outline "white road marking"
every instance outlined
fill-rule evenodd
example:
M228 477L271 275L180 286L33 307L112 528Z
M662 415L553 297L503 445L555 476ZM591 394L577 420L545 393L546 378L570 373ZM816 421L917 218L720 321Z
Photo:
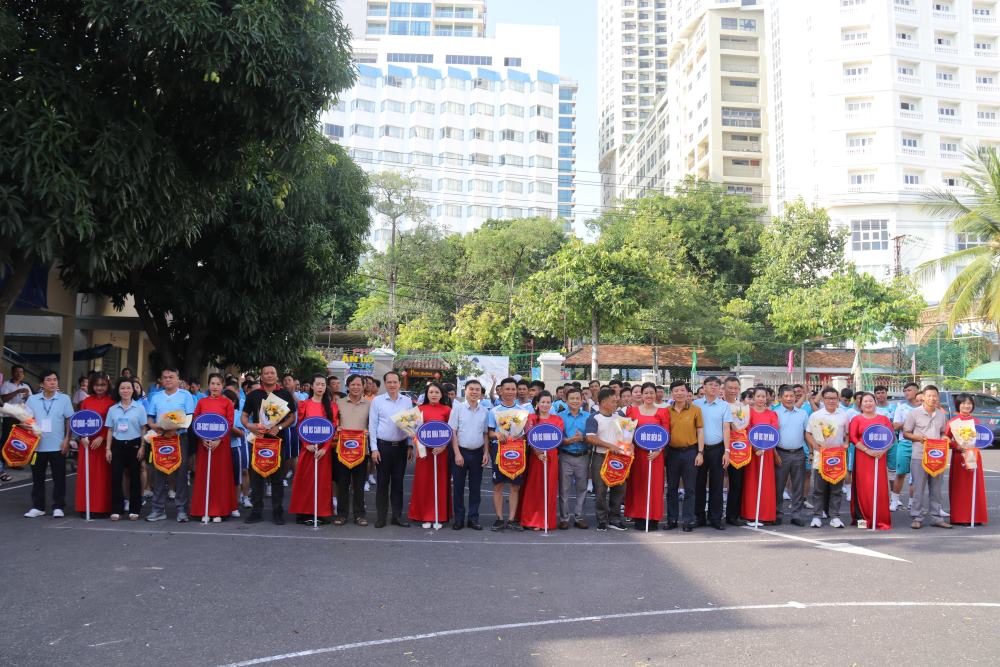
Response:
M842 553L865 556L909 563L910 561L890 555L842 542L828 542L799 536L761 528L756 528L745 527L749 530L765 533L771 535L780 537L791 540L809 543L819 548L830 550Z
M99 647L114 644L125 642L130 640L127 638L124 639L114 640L93 644L89 644L88 647Z
M223 667L244 667L355 649L469 634L524 629L544 626L690 614L768 610L835 608L929 607L960 608L979 608L1000 609L1000 603L988 602L940 602L891 601L887 602L818 602L812 603L790 602L778 604L768 604L657 610L577 617L460 628L344 644L252 659L228 664Z

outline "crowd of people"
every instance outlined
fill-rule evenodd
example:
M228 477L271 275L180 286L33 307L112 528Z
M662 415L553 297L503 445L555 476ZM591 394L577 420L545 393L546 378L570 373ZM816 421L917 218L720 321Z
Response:
M907 384L899 404L890 403L886 386L856 393L827 387L811 394L801 385L742 389L738 378L707 377L695 393L681 379L665 387L649 382L567 383L550 392L540 381L495 377L488 391L478 380L467 380L461 400L454 386L431 381L416 400L401 392L400 375L392 370L380 379L351 374L342 387L339 377L319 374L301 380L265 365L257 378L210 374L204 392L197 381L184 382L175 368L165 368L148 392L127 370L113 382L101 372L90 373L73 398L60 392L58 374L46 371L36 394L23 382L24 370L17 366L0 389L0 401L26 404L41 429L32 467L30 517L65 516L66 462L75 439L78 473L74 509L91 516L138 520L145 505L147 522L165 521L171 500L179 523L195 518L216 522L241 517L247 524L262 521L268 496L273 523L284 524L286 511L302 524L368 525L365 491L375 488L375 528L388 525L480 530L482 475L492 476L493 531L588 529L585 501L592 496L597 530L684 530L747 525L776 525L891 528L898 511L908 511L911 528L988 522L981 453L952 427L975 422L973 396L957 396L958 415L949 420L936 387ZM426 449L393 418L416 407L424 420L448 423L451 440ZM512 415L527 415L525 435L542 423L557 427L563 438L556 449L536 449L505 427ZM633 426L658 425L670 434L663 450L645 451L623 438L622 419ZM167 422L170 415L220 415L231 427L210 441L195 436L189 421ZM76 409L93 410L104 420L104 429L90 437L74 438L68 421ZM316 416L335 425L334 437L315 445L302 439L295 425ZM949 512L945 512L943 468L928 467L925 451L938 448L950 449ZM748 431L763 423L778 430L777 447L764 450L749 446ZM890 449L869 448L863 433L878 424L895 434ZM153 454L162 442L178 442L179 455L167 467ZM847 456L839 475L831 475L822 460L837 462L840 450ZM626 462L627 475L607 476L610 459ZM404 503L404 476L414 460L409 502ZM46 471L53 475L52 503L46 504ZM269 411L276 404L288 407L272 420ZM5 417L4 443L15 420Z

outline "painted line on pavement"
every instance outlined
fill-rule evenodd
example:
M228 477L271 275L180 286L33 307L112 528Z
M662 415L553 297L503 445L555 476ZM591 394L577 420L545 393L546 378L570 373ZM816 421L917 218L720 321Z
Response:
M917 607L1000 609L1000 603L990 602L908 602L826 602L806 603L790 601L786 603L657 610L588 616L460 628L358 642L256 658L228 664L223 667L245 667L356 649L478 633L514 630L546 626L641 618L660 617L677 615L768 610L793 610L832 608L884 608Z
M781 537L786 539L808 543L822 549L829 550L841 553L871 557L901 562L910 563L910 561L887 554L849 544L845 542L827 542L767 529L745 526L746 529L758 533L762 532L771 535Z

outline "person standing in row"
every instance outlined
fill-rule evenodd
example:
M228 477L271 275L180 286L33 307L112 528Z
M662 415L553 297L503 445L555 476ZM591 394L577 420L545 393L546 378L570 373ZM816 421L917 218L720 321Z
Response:
M538 450L529 445L527 455L527 468L520 511L521 526L535 531L555 529L558 521L558 507L559 469L557 449ZM549 424L563 431L563 422L561 418L551 413L552 397L550 392L542 389L535 398L536 411L527 418L526 433L540 424Z
M776 504L775 464L780 465L780 456L774 449L762 450L754 449L750 463L746 466L743 480L742 517L749 521L756 520L760 522L774 522L776 518L777 502ZM777 415L768 407L769 399L767 390L763 387L755 387L749 417L749 428L762 424L770 425L777 430L780 426ZM758 487L760 492L758 513ZM779 490L776 498L782 498Z
M822 407L810 416L805 437L812 451L822 456L823 449L845 448L845 477L846 475L846 449L848 445L848 433L849 421L845 410L840 407L839 394L835 388L827 386L821 392ZM813 466L811 486L812 492L812 517L810 525L817 528L822 526L822 513L826 507L830 526L834 528L843 528L844 524L840 516L841 510L843 479L834 484L823 478L820 470ZM813 434L819 431L823 425L833 429L821 442L817 441Z
M615 412L618 406L618 395L614 387L608 386L601 389L598 394L598 411L591 414L586 423L586 441L593 449L591 475L595 497L595 511L598 531L605 531L610 527L621 532L628 529L621 517L621 507L625 493L625 484L620 484L609 488L601 476L601 469L607 452L612 451L622 454L627 450L618 444L618 432Z
M290 514L295 514L297 523L312 525L315 510L317 523L328 524L332 514L333 482L332 451L333 438L318 445L304 444L305 453L300 452L293 477L291 497L288 510ZM312 379L306 400L299 402L296 424L314 416L325 419L336 428L338 423L338 410L326 389L326 377L321 374L315 374Z
M83 516L87 510L87 484L83 476L89 476L89 510L92 515L106 515L112 513L111 484L111 469L108 454L110 447L109 429L105 427L96 436L80 438L78 453L78 468L80 477L76 486L75 501L75 510ZM106 422L108 411L116 403L110 394L110 380L106 374L94 370L88 377L89 395L81 401L79 409L93 411L100 416L102 423Z
M107 451L107 459L111 466L111 521L118 521L125 512L124 500L124 473L128 472L129 491L128 495L129 509L128 519L132 521L138 520L141 506L142 482L140 468L143 457L142 435L147 425L146 409L134 401L135 386L130 378L122 377L117 382L112 392L112 396L117 402L109 409L104 423L109 431L110 445Z
M281 443L277 470L267 477L263 477L251 467L249 472L252 506L251 514L245 519L245 523L252 524L262 520L265 485L270 484L272 503L272 520L277 525L285 524L283 507L284 487L284 479L290 454L288 446L288 430L297 417L297 407L293 395L278 384L278 374L275 365L266 365L261 368L260 386L249 393L246 398L241 418L242 425L256 437L278 437ZM269 426L262 423L261 406L271 393L288 404L288 413L276 424Z
M453 431L452 446L453 507L454 511L452 530L459 530L466 526L476 531L483 530L479 520L481 497L482 472L489 464L489 443L488 430L489 410L481 401L483 386L479 381L473 379L465 383L465 400L454 404L448 421ZM465 505L465 494L466 478L469 486L468 511Z
M559 448L560 504L558 528L562 530L568 529L571 521L577 528L587 529L588 525L583 515L583 510L590 473L590 460L591 446L585 441L587 421L590 415L588 411L583 409L584 403L582 390L578 388L570 388L566 393L567 410L560 414L563 423L564 439ZM571 509L570 500L571 494L575 494L575 501Z
M709 376L704 382L705 396L693 402L701 410L704 427L704 461L697 471L695 494L695 513L698 526L710 525L717 530L724 530L723 519L723 491L725 470L728 465L728 452L730 445L730 430L733 419L729 405L720 397L721 385L719 378L715 376ZM706 519L706 483L708 488L708 510Z
M903 490L908 487L912 491L912 485L907 485L907 478L911 472L912 442L904 437L902 431L905 420L909 413L922 405L922 400L918 396L921 392L918 384L914 382L909 382L903 388L904 399L897 404L892 419L893 425L898 437L895 447L895 470L896 474L890 498L890 511L895 511L904 504L902 498ZM912 495L908 492L906 505L908 509L912 502Z
M407 434L400 429L392 419L396 414L414 407L411 399L400 394L400 375L394 371L388 371L382 378L387 393L377 395L370 403L369 420L371 455L376 467L377 482L376 491L376 529L385 527L390 503L392 511L391 524L402 527L410 527L403 513L403 485L407 462L414 457Z
M370 457L368 453L368 438L370 402L364 397L365 379L357 374L348 377L346 383L348 393L346 397L337 399L338 416L340 420L336 443L338 447L348 438L358 438L366 450L364 460L350 468L339 460L336 452L332 452L333 458L332 463L337 495L337 516L334 520L334 525L344 525L353 510L354 523L359 526L367 526L365 494L365 485Z
M741 526L746 523L740 517L742 500L745 465L738 468L733 466L731 461L732 445L734 436L743 443L747 442L747 430L749 426L749 406L741 391L740 379L731 376L724 381L724 399L729 408L731 417L730 428L730 438L727 448L727 458L729 462L726 469L728 488L726 499L725 518L727 524L735 526Z
M424 457L416 457L408 514L410 520L421 522L423 528L439 528L451 519L451 503L448 444L432 449L427 449ZM452 410L450 401L439 383L432 381L426 387L419 407L425 424L432 421L448 423ZM435 491L435 466L437 487ZM413 447L418 445L415 437ZM437 500L435 506L435 492Z
M32 487L31 494L32 506L24 516L28 518L36 518L46 514L45 476L47 467L51 469L53 485L52 517L57 518L64 517L66 486L66 455L69 449L69 420L74 411L69 396L58 391L60 379L55 371L45 371L41 374L42 392L29 396L25 405L32 413L41 431L40 437L31 466L32 470Z
M680 519L683 532L690 532L696 527L695 508L697 469L704 464L705 437L703 416L700 408L692 404L691 396L686 383L682 380L676 380L669 385L674 402L669 411L669 422L671 426L671 435L666 455L667 493L667 531L676 528ZM682 480L685 491L684 499L681 506L679 499L679 486Z
M783 491L791 480L790 523L797 526L804 526L803 514L804 506L804 480L806 468L805 443L805 433L809 415L802 409L795 406L794 390L785 384L780 391L780 404L774 411L778 418L780 463L775 471L776 495L776 512L775 525L781 525L783 518Z
M168 475L153 467L153 488L152 509L145 519L151 523L167 519L165 511L170 480L174 480L175 487L175 504L178 522L188 522L189 496L187 450L184 446L185 429L174 426L157 426L160 420L166 413L179 412L185 415L193 415L195 405L192 395L186 390L180 388L179 374L177 368L167 367L160 372L160 391L150 394L147 407L148 427L157 435L179 435L180 465L175 472Z
M491 528L494 532L508 528L518 531L524 530L516 520L519 496L524 476L523 472L512 479L503 475L496 462L500 441L506 441L505 434L497 430L497 417L507 410L532 410L531 404L525 405L516 400L522 387L529 394L529 385L524 381L516 381L512 378L505 378L499 384L499 401L490 412L488 423L490 440L490 457L493 462L493 500L497 518ZM509 495L508 508L508 520L503 520L503 492L506 486Z
M664 513L664 486L665 466L658 460L664 450L647 451L637 447L635 460L629 474L625 492L625 515L633 519L636 530L648 530L657 530ZM654 382L646 382L640 388L640 401L627 410L626 417L636 420L637 427L650 424L659 426L670 432L670 420L669 409L656 407L656 390Z
M953 526L941 516L944 475L931 476L924 470L922 462L926 440L943 439L947 417L945 411L940 408L940 399L937 387L931 384L923 388L923 405L910 411L906 416L903 427L903 437L912 443L910 468L913 481L913 499L910 511L912 521L911 528L919 530L923 526L924 498L929 489L929 520L932 526L949 529Z
M975 408L975 400L971 394L963 393L955 397L959 414L946 424L945 433L950 438L950 445L953 450L949 478L949 495L951 519L954 524L969 525L973 522L977 525L984 525L988 523L988 512L986 490L981 453L975 445L967 442L960 442L953 429L957 420L970 421L977 425L981 423L972 415ZM973 518L973 494L975 488L975 515Z
M889 510L889 487L886 451L869 449L862 436L867 429L875 425L883 426L892 432L892 422L883 414L879 414L877 410L878 405L874 395L868 392L859 392L856 396L860 396L861 414L852 418L849 427L849 436L856 449L852 496L852 520L864 519L870 527L874 518L877 523L875 527L879 530L891 530L891 514Z
M232 484L233 477L230 441L231 429L226 429L225 433L213 440L207 441L201 439L192 431L190 435L196 441L195 472L191 497L191 514L202 518L206 510L206 491L208 496L207 513L214 523L221 522L223 517L228 517L238 506L235 490ZM194 419L203 414L214 414L222 417L228 425L232 425L234 418L234 405L230 399L222 395L223 385L223 376L218 373L211 373L208 378L209 394L197 401L194 412ZM211 468L209 471L209 452L211 452Z

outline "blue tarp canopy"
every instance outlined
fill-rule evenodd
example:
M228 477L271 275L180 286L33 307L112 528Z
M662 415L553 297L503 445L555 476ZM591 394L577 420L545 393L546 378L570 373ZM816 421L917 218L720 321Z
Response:
M471 80L472 78L471 73L466 70L448 66L448 77L452 78L456 78L466 80Z
M492 70L487 69L483 68L477 68L477 74L479 78L500 82L501 80L500 74Z
M431 78L435 79L439 79L443 78L441 72L437 69L422 66L418 66L418 76Z
M507 72L508 79L528 83L532 80L529 74L512 69L508 69Z
M388 66L388 74L394 76L405 78L414 78L413 72L408 68L390 64Z
M559 76L554 74L549 73L538 69L537 76L538 74L538 80L555 84L559 84Z
M381 77L382 73L380 69L369 65L361 64L356 65L361 76L366 77L376 78Z

